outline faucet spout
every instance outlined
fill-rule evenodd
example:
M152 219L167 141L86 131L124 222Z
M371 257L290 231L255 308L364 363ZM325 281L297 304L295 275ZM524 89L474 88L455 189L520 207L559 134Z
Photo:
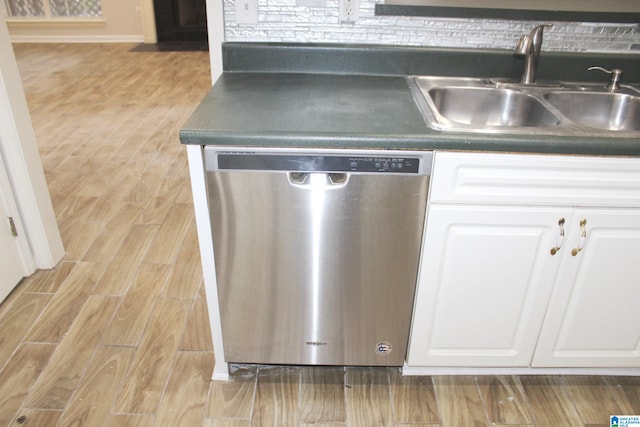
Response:
M541 49L543 37L543 32L545 27L552 27L552 24L542 24L534 27L529 35L522 36L519 40L514 51L514 56L525 57L525 65L521 79L521 83L526 84L532 84L536 82L537 67Z

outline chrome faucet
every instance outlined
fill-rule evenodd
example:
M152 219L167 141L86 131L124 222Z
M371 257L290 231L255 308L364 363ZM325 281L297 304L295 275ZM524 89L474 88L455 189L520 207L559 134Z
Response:
M552 27L552 24L542 24L534 27L529 35L522 36L519 40L514 51L514 55L520 57L525 56L525 67L521 79L521 83L526 84L533 84L536 80L537 66L543 38L543 31L545 27Z

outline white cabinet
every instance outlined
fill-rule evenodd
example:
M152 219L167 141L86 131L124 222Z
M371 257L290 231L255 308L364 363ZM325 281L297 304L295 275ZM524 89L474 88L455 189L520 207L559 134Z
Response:
M428 212L407 362L408 366L463 367L640 367L640 208L640 159L621 159L489 154L437 153Z
M408 366L529 366L560 262L562 251L551 257L550 249L556 245L560 233L558 222L563 217L567 222L571 209L552 209L533 207L435 206L430 207L420 270L408 359Z
M573 217L575 222L584 221L584 239L580 236L583 232L581 227L571 227L567 241L572 245L564 256L537 346L532 365L543 367L640 367L640 210L613 209L609 210L577 209ZM581 251L577 252L580 240L585 242Z

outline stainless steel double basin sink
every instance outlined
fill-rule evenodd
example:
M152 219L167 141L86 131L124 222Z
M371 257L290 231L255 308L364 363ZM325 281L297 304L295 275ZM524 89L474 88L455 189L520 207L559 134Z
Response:
M596 134L628 136L640 136L640 91L630 86L623 86L615 91L609 91L604 84L589 84L555 82L526 85L491 79L416 76L408 79L417 102L430 126L435 130L494 133L521 133L563 135Z

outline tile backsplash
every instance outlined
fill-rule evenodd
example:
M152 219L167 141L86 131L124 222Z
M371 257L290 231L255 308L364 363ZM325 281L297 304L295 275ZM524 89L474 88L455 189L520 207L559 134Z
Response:
M414 17L394 16L374 16L375 0L360 0L359 19L354 23L340 23L338 16L338 0L316 0L312 2L300 0L258 0L258 24L237 24L235 17L235 0L224 0L225 22L225 40L231 42L291 42L314 43L346 43L469 48L499 48L512 49L520 36L529 32L531 28L540 22L478 19ZM543 50L561 51L618 52L640 51L640 24L625 24L554 22L554 27L545 31ZM296 5L297 4L323 4L318 7Z

